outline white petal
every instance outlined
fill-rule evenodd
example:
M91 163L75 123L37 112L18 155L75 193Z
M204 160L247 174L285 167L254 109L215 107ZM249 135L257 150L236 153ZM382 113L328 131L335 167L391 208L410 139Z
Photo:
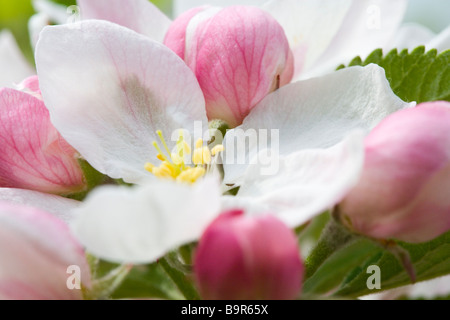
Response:
M199 7L204 5L208 5L222 7L241 5L261 6L267 2L267 0L173 0L174 14L175 17L192 8Z
M326 76L290 84L281 88L268 96L258 105L252 111L241 126L227 133L224 140L225 149L224 160L225 182L230 184L239 182L252 158L267 146L279 151L279 155L286 155L304 149L326 148L332 146L341 141L347 134L356 129L361 129L367 132L377 125L386 116L398 110L414 105L405 103L393 93L385 76L384 68L372 64L365 67L355 67L344 69ZM243 149L241 145L244 139L239 138L239 133L250 133L256 131L256 139L248 139ZM266 143L265 136L272 138ZM241 143L235 143L238 139Z
M19 83L24 79L34 74L34 72L26 60L16 42L12 33L6 30L0 32L0 87L13 87L14 85Z
M304 150L285 156L279 157L276 170L270 175L262 174L267 168L260 164L251 165L248 169L241 187L236 197L225 198L223 202L224 208L245 208L247 214L262 214L269 213L274 215L292 227L299 226L319 214L339 203L351 188L355 186L358 181L363 164L364 154L364 134L357 131L349 136L341 143L329 149Z
M80 202L55 195L48 194L30 190L9 188L0 188L0 201L1 201L33 207L52 214L67 223L70 223L75 217L74 209L80 205Z
M327 48L343 23L344 19L352 4L352 0L271 0L264 8L274 16L283 27L290 43L291 48L294 54L295 64L295 72L294 79L302 71L308 68L317 61Z
M405 13L407 5L407 0L353 0L352 6L345 17L339 30L327 49L311 68L308 72L302 75L303 78L307 78L335 70L338 65L349 62L356 56L366 57L374 50L378 48L383 48L391 41L398 29Z
M398 31L393 40L385 49L386 52L391 50L395 48L399 51L405 49L412 50L416 48L421 45L424 45L433 39L435 35L432 31L418 24L409 23L402 26Z
M163 42L166 33L172 21L166 16L153 4L147 0L132 0L77 0L81 10L82 19L98 19L110 21L126 27L147 36L156 41Z
M437 49L440 52L445 50L450 49L450 26L449 26L445 29L428 43L427 42L426 48L429 50L433 49Z
M204 230L214 218L218 215L220 207L220 195L218 179L210 177L191 185L178 184L171 181L160 181L134 188L118 187L105 187L94 190L88 198L78 210L79 216L73 226L73 230L87 250L97 256L110 261L124 263L146 263L154 261L169 251L181 245L198 239Z
M36 58L42 94L51 115L52 122L65 139L95 168L113 178L122 178L130 182L137 182L150 174L144 170L145 162L156 161L157 153L151 143L157 139L156 130L162 130L166 140L178 139L177 129L183 128L193 133L198 121L207 126L203 94L193 73L179 57L165 46L133 31L105 21L91 20L64 26L47 27L42 33L37 48Z

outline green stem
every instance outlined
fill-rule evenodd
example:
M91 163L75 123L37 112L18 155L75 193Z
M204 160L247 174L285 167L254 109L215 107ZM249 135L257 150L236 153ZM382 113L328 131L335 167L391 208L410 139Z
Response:
M131 270L133 266L131 265L122 265L112 270L106 275L99 279L96 279L93 281L92 288L84 288L84 299L89 300L101 300L110 298L112 294L122 283L128 275Z
M394 255L401 264L407 273L413 285L416 281L416 274L413 262L412 261L409 252L398 244L395 240L378 240L374 239L373 241L389 252Z
M193 244L186 244L188 245L181 246L179 249L179 253L183 261L186 265L192 265L192 256L195 245Z
M185 274L171 266L166 257L162 257L158 262L180 291L187 300L199 300L200 298L197 292L192 283Z
M311 277L319 268L333 253L342 248L345 247L360 237L352 232L338 221L337 216L333 214L333 217L326 226L315 248L311 252L305 262L306 271L305 276L305 280Z

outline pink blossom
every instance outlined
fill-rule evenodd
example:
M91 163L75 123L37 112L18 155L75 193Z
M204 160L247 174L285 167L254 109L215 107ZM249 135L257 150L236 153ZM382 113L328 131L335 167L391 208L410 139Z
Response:
M202 7L193 9L180 16L171 26L165 38L165 44L180 56L194 72L205 96L208 119L223 119L233 127L239 125L250 112L266 95L291 81L293 74L293 56L283 29L279 23L268 13L256 7L236 6L223 9Z
M362 176L358 185L353 189L340 206L340 211L350 219L351 227L358 232L377 238L394 238L410 242L419 242L431 240L450 229L450 102L431 102L420 104L416 108L399 111L381 122L365 140L365 163Z
M303 275L303 266L300 256L295 236L289 228L276 218L269 216L248 217L244 215L242 211L231 211L221 215L208 227L200 240L195 259L195 273L200 292L204 298L211 299L294 299L300 292Z
M20 188L58 194L68 194L83 191L87 185L77 159L78 154L61 136L51 123L49 113L42 100L36 76L24 81L20 86L25 91L20 91L8 88L0 88L0 118L1 122L0 129L0 187L7 187Z
M71 235L66 224L46 212L26 206L9 204L5 202L0 202L0 299L18 299L22 300L35 299L67 300L76 299L82 299L81 285L90 287L90 278L89 269L81 246ZM77 269L80 274L75 274Z

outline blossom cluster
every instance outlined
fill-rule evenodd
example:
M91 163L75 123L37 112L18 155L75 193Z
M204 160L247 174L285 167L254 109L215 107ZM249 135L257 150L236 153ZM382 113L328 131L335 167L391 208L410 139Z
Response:
M8 32L0 33L0 70L0 111L0 299L68 299L109 298L134 268L156 264L186 274L185 280L171 279L186 299L192 297L182 289L188 286L204 299L300 299L304 280L308 275L308 253L299 241L299 233L325 211L350 235L367 238L377 243L423 243L450 231L450 104L445 97L431 101L404 101L395 94L384 69L376 64L335 69L358 55L365 56L377 48L403 48L407 29L400 29L407 0L377 1L377 24L367 24L374 5L368 0L273 0L260 6L193 7L172 21L148 0L78 0L80 20L65 22L66 9L45 0L36 1L40 12L29 21L35 52L36 70L27 65ZM408 42L441 50L448 49L448 29L435 38ZM94 269L104 261L118 265L108 276L98 278ZM70 278L67 270L75 270L75 278ZM411 265L403 260L406 270Z

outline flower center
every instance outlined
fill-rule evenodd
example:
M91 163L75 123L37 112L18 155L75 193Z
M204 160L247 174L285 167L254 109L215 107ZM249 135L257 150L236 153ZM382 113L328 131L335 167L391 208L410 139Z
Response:
M197 139L191 159L193 165L188 165L185 160L191 153L191 148L184 138L183 131L180 129L179 137L173 152L171 152L163 136L162 131L158 130L157 134L163 147L161 148L157 141L152 142L154 147L158 153L157 157L161 162L160 166L156 166L151 163L146 163L144 168L158 178L175 180L178 182L188 183L192 184L213 170L217 162L217 158L220 153L224 151L223 145L217 145L211 149L205 145L202 139Z

